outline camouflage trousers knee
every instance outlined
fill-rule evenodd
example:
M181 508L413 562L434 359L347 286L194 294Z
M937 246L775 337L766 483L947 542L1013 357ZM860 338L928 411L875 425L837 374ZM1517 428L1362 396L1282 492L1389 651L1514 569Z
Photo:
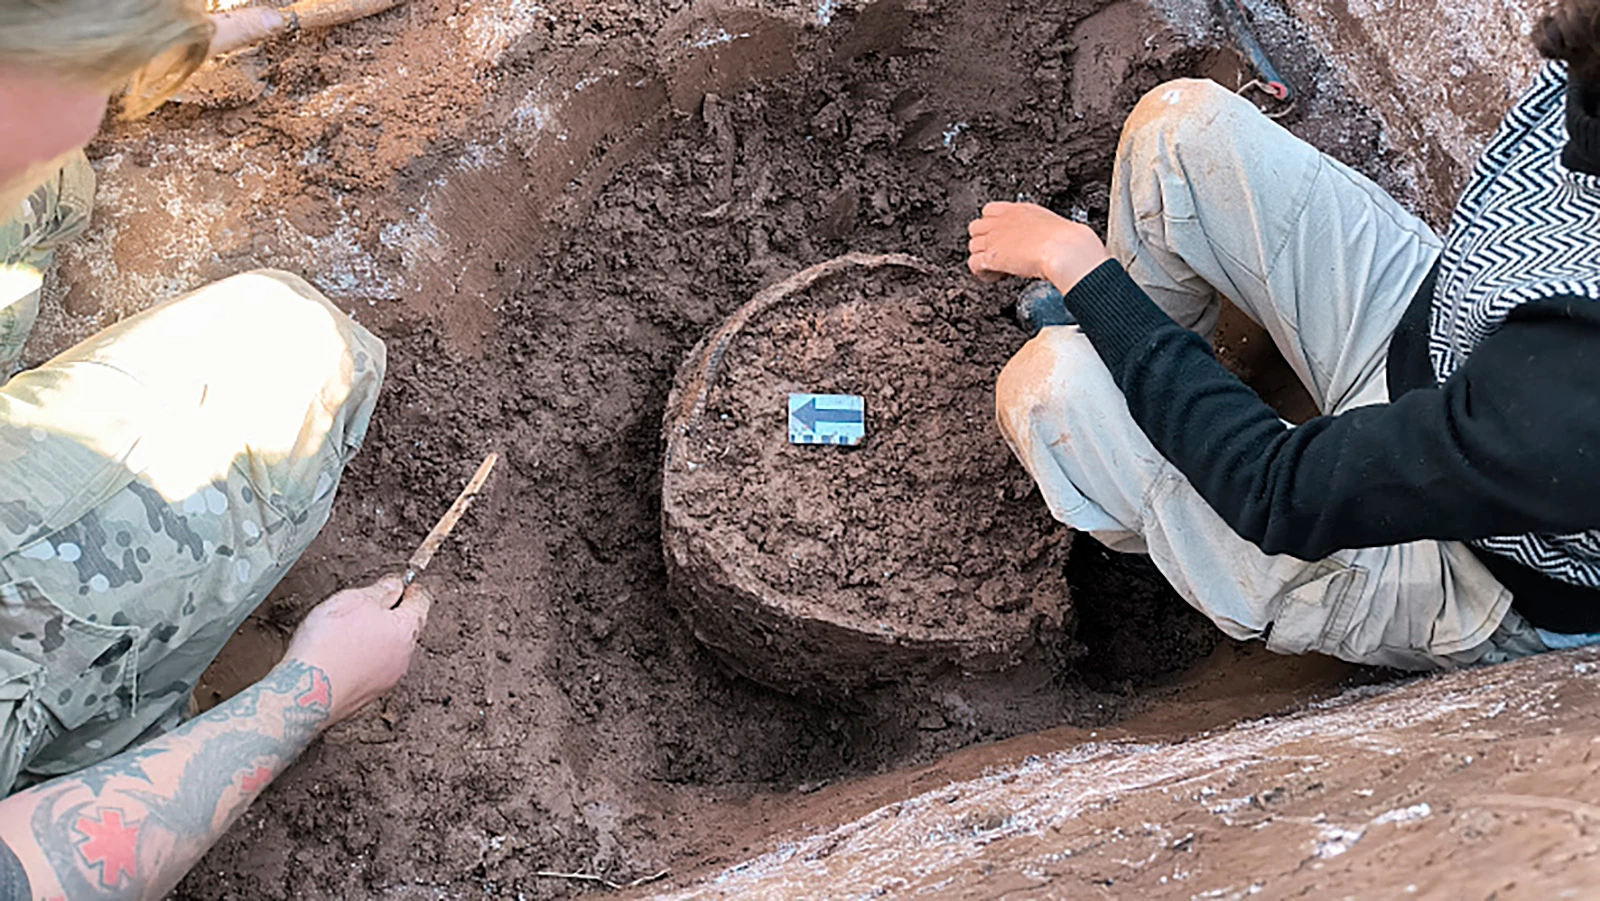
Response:
M363 441L384 374L385 346L305 282L284 272L259 271L230 278L132 317L0 388L0 794L97 763L176 723L202 673L236 629L284 575L327 520L344 467Z
M64 165L25 199L20 210L0 212L0 384L15 373L21 361L25 343L38 317L44 277L59 246L78 237L89 225L95 188L95 175L85 155L80 151L70 156Z

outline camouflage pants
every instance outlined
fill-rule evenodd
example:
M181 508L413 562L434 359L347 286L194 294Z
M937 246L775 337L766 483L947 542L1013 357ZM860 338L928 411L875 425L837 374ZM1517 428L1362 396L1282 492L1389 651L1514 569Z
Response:
M363 440L384 373L385 346L300 278L282 272L260 271L229 278L130 318L0 388L0 793L99 762L176 723L194 686L223 645L302 553L327 520L343 469Z
M0 384L15 372L22 357L24 345L37 319L44 275L53 261L55 249L79 236L89 225L95 186L95 175L82 151L72 155L58 172L31 193L20 211L0 211Z

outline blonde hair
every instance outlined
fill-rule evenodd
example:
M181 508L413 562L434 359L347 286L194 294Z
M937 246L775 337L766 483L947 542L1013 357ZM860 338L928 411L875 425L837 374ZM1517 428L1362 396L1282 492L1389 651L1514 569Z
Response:
M47 73L113 89L125 87L124 116L131 118L147 114L171 97L207 58L213 27L201 0L0 0L0 63L20 70Z

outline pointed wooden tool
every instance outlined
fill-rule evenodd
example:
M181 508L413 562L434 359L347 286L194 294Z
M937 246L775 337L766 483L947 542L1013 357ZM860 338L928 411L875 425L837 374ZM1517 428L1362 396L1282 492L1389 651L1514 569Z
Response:
M409 586L424 572L439 549L455 528L484 486L499 458L499 453L490 453L465 488L410 558L404 578L405 584Z

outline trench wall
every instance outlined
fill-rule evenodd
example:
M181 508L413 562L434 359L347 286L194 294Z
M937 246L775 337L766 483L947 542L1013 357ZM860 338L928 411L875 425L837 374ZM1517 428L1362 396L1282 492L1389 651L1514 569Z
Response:
M1332 63L1353 95L1383 118L1387 137L1399 157L1411 162L1420 199L1436 228L1443 225L1486 140L1540 64L1530 36L1546 4L1494 0L1282 0L1288 11L1300 20L1310 39Z

